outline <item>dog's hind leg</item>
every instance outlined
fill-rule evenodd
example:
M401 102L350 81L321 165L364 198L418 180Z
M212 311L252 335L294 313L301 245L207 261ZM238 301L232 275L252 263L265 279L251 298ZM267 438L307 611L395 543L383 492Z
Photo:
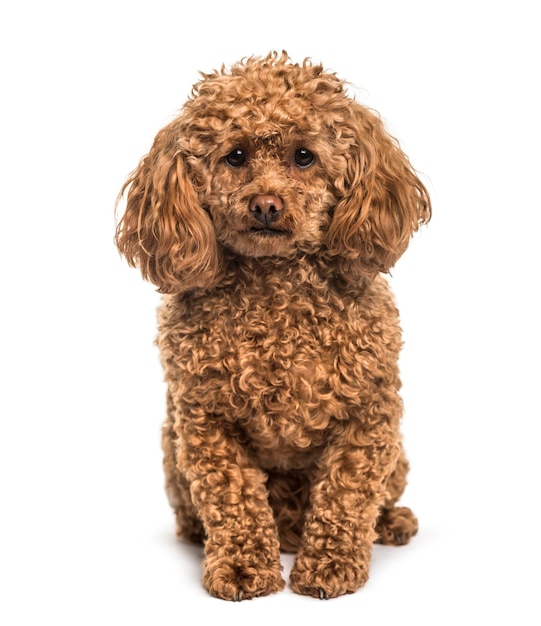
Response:
M408 543L413 536L417 533L418 527L418 523L417 519L411 510L407 507L395 506L395 504L402 494L406 485L406 479L409 467L408 463L402 450L395 469L389 478L387 485L387 499L383 507L381 508L376 527L377 536L376 543L380 543L386 545L403 545Z
M204 536L204 531L202 523L191 500L189 483L177 468L177 438L174 431L174 409L172 401L168 393L167 404L167 419L163 427L162 434L163 463L165 475L165 484L166 492L169 502L175 513L178 536L199 543L203 542Z
M278 527L281 550L285 552L296 552L301 544L301 538L304 522L305 513L309 503L310 485L309 479L299 471L291 472L269 471L267 481L267 487L269 494L269 503L272 509Z

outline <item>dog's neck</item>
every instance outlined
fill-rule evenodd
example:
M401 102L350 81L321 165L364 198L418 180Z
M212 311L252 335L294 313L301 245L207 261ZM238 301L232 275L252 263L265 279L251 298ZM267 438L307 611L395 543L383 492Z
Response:
M325 257L319 254L312 255L300 252L288 257L246 257L227 252L225 262L225 274L221 282L222 285L248 285L252 288L257 285L263 290L290 285L293 289L303 284L307 284L327 290L339 291L344 294L351 292L358 296L373 279L350 272L345 275L339 271L339 265L335 262L329 263Z

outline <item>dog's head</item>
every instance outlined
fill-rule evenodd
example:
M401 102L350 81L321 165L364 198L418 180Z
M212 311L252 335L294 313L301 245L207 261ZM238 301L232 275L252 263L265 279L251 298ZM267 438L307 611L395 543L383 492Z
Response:
M386 133L379 117L348 96L343 81L306 60L302 65L291 63L286 55L273 53L264 59L250 58L226 70L203 75L178 117L158 133L150 153L144 157L123 188L127 193L127 208L117 228L116 241L120 251L165 293L213 285L221 274L225 249L240 256L292 257L301 254L316 254L342 272L367 275L388 271L403 253L413 232L431 216L429 195L395 140Z

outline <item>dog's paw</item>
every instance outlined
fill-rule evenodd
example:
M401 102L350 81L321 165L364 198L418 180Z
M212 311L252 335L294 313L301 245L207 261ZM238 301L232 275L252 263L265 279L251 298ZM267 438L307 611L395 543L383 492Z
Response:
M379 537L377 542L386 545L393 545L397 546L407 544L418 531L418 523L417 519L410 509L406 507L393 507L391 508L382 510L376 526L376 531Z
M282 590L286 584L281 576L280 566L274 567L265 567L250 565L239 565L221 558L211 563L206 562L203 580L204 586L211 595L228 601L239 601L267 595Z
M328 599L355 592L368 580L368 566L364 562L354 559L348 560L341 557L331 558L316 554L311 555L306 551L300 551L296 559L290 575L290 586L297 593L323 599Z

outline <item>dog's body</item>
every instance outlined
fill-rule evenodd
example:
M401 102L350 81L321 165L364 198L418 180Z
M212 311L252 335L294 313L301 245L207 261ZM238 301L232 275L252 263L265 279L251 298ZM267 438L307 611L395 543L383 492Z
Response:
M409 509L394 506L406 484L407 463L401 448L399 425L402 409L397 361L401 343L397 312L382 272L388 270L404 250L412 233L431 216L428 195L396 143L385 134L379 118L345 95L342 81L307 62L300 66L274 54L262 60L252 59L224 71L204 76L178 118L158 134L153 148L128 181L128 205L117 232L118 249L166 294L160 310L159 344L168 385L168 416L163 433L167 493L176 514L179 535L205 543L205 587L215 596L235 600L267 594L282 588L279 548L297 552L290 583L295 591L318 597L332 597L357 590L367 579L372 542L403 544L417 531L417 521Z

